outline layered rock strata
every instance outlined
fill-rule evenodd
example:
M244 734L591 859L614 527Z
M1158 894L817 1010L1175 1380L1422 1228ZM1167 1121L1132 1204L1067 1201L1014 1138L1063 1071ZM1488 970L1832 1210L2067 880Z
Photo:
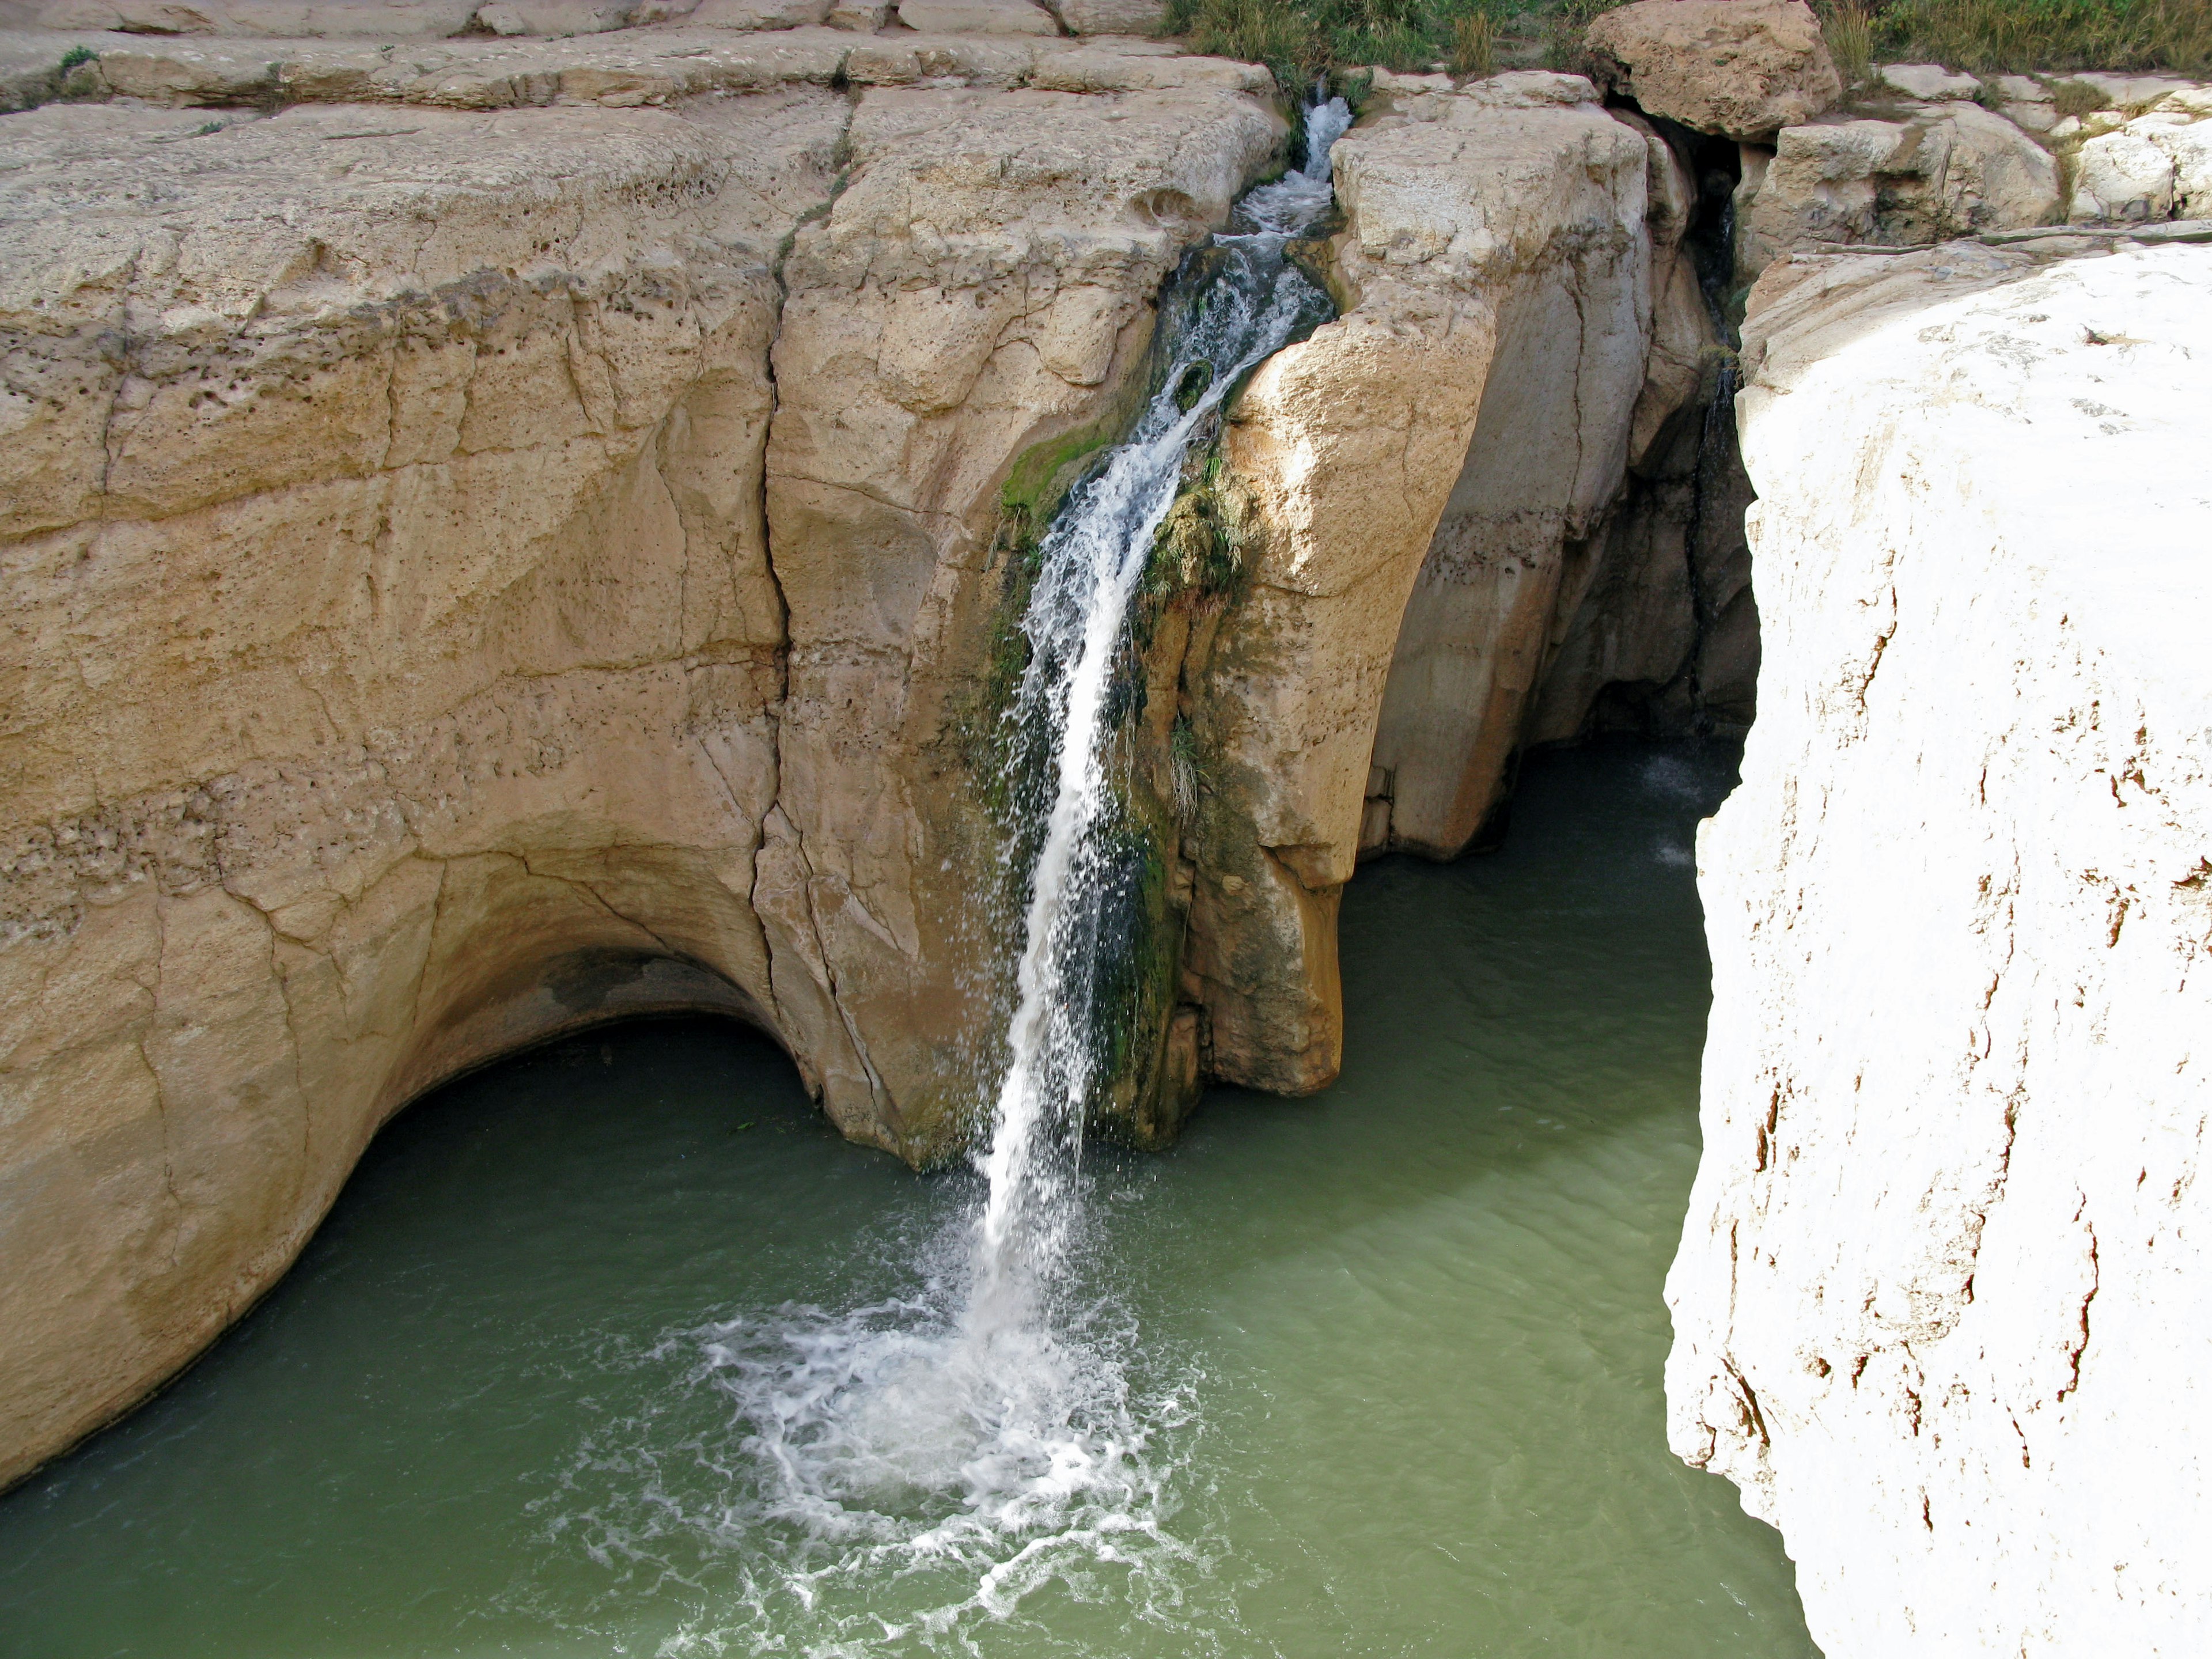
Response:
M2212 1521L2197 1445L2212 1341L2203 1043L2212 1030L2211 677L2198 623L2212 511L2202 458L2212 420L2212 249L2132 249L2051 265L2025 253L1954 245L1902 257L1804 260L1771 269L1753 297L1741 413L1765 658L1741 783L1698 843L1716 993L1701 1096L1705 1151L1668 1293L1677 1340L1666 1372L1673 1447L1691 1462L1726 1474L1788 1540L1813 1635L1830 1656L2191 1654L2212 1643L2200 1540Z
M1602 536L1632 459L1643 460L1693 394L1711 324L1678 258L1691 200L1681 161L1653 131L1603 111L1582 78L1528 72L1454 89L1443 77L1384 77L1385 107L1338 143L1334 157L1346 223L1328 250L1344 315L1262 365L1232 412L1221 456L1260 527L1239 601L1174 641L1179 661L1162 679L1188 733L1202 788L1181 848L1191 902L1179 992L1196 1024L1206 1075L1297 1092L1333 1079L1342 1047L1334 919L1360 854L1399 846L1449 857L1469 843L1504 791L1512 755L1537 726L1540 685L1557 736L1578 735L1601 689L1644 666L1571 642L1609 564ZM1662 683L1674 676L1694 641L1661 602L1626 622ZM1680 562L1680 545L1624 549L1619 565Z
M1095 94L957 84L830 91L802 58L793 82L648 107L567 105L511 112L307 102L277 115L58 104L9 118L3 477L10 681L0 1062L8 1097L3 1479L125 1405L192 1354L282 1271L382 1118L440 1077L583 1022L666 1007L721 1008L776 1033L846 1132L921 1159L955 1145L969 1000L991 994L971 898L996 860L943 757L946 687L979 671L1002 487L1023 454L1113 420L1164 276L1274 149L1280 119L1237 86L1263 71L1185 59L1191 87Z

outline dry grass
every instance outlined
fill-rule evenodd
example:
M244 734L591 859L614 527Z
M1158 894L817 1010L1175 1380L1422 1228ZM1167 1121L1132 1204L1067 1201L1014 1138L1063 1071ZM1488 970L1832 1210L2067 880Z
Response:
M1510 24L1535 33L1559 8L1553 0L1170 0L1164 33L1185 36L1196 50L1267 64L1282 82L1287 70L1302 82L1322 73L1370 65L1419 73L1442 64L1462 75L1486 74L1498 66L1499 38ZM1616 0L1570 0L1594 10Z
M1453 20L1450 49L1448 61L1452 72L1457 76L1488 76L1495 67L1498 42L1496 20L1487 9L1471 13Z
M2053 83L2051 88L2054 113L2062 118L2085 116L2105 107L2107 102L2106 95L2096 88L2084 82L2069 80Z
M1170 0L1166 33L1186 37L1196 50L1267 64L1285 85L1304 85L1318 74L1367 64L1416 72L1442 63L1461 75L1478 75L1527 58L1512 54L1540 40L1543 58L1552 68L1579 71L1589 64L1583 35L1591 20L1623 0ZM2212 75L2212 0L1814 0L1831 51L1847 81L1861 82L1875 62L1936 62L1975 72L2163 70L2198 76Z
M1823 36L1846 87L1856 86L1868 80L1873 60L1874 21L1870 10L1858 0L1842 0L1820 9Z
M1974 72L2166 70L2188 75L2212 75L2212 0L1890 0L1874 17L1874 50L1885 61L1932 61Z

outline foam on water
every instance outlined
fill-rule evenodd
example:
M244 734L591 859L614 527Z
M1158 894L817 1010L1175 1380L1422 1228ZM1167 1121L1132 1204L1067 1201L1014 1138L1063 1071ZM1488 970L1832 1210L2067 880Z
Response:
M1115 877L1100 836L1116 810L1109 781L1109 694L1133 592L1193 445L1249 369L1328 315L1326 296L1286 258L1285 245L1330 207L1328 149L1351 120L1341 100L1308 111L1309 164L1247 195L1179 325L1163 383L1126 439L1071 494L1044 538L1024 625L1032 654L1012 707L1014 792L1043 825L1026 889L1005 1070L994 1104L980 1199L947 1235L917 1251L913 1288L856 1309L792 1307L688 1334L698 1362L691 1380L726 1396L748 1478L720 1508L670 1499L664 1510L762 1555L763 1595L812 1607L831 1585L881 1574L945 1574L946 1602L916 1627L883 1628L882 1640L953 1634L973 1615L1003 1618L1039 1584L1107 1565L1141 1576L1187 1565L1194 1552L1171 1534L1172 1480L1192 1437L1190 1371L1144 1355L1105 1274L1084 1270L1080 1142L1096 1086L1093 986L1112 939L1101 902ZM830 1652L877 1639L841 1617ZM1205 389L1184 408L1176 395L1197 364L1209 370Z

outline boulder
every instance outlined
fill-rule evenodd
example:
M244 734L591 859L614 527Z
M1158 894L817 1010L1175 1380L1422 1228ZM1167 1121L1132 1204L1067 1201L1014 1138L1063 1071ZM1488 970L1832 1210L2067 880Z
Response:
M2074 222L2141 222L2212 215L2212 90L2194 88L2164 99L2152 112L2131 119L2118 131L2101 133L2081 143L2076 154L2075 190L2067 216Z
M897 10L901 21L924 33L959 33L1048 35L1059 33L1054 16L1030 0L902 0Z
M1167 9L1164 0L1060 0L1055 9L1061 21L1076 34L1147 36L1158 34L1164 25Z
M1738 233L1738 277L1747 282L1792 248L1831 245L1913 246L1984 231L2015 229L2048 222L2058 215L2059 176L2056 160L2011 123L1972 103L1953 103L1908 121L1839 120L1784 129L1771 161L1742 196Z
M2131 122L2129 128L2094 137L2082 143L2075 155L2074 191L2066 216L2070 222L2156 221L2172 217L2175 204L2175 158L2169 147L2159 144Z
M2175 217L2185 219L2212 219L2212 120L2200 118L2189 122L2161 123L2157 114L2143 118L2143 137L2170 157L2174 167L2173 195Z
M2057 123L2052 94L2045 84L2027 76L2008 75L1994 77L1990 82L1999 96L1999 113L2031 134L2047 135Z
M595 0L490 0L476 12L476 21L495 34L557 37L598 33L627 27L631 9L629 0L615 0L611 3L595 3Z
M1974 99L1981 85L1974 76L1949 72L1939 64L1886 64L1878 70L1876 78L1882 86L1905 97L1929 101Z
M1808 122L1835 104L1844 89L1813 11L1802 0L1638 0L1602 14L1590 23L1586 36L1589 49L1617 92L1635 100L1646 113L1675 120L1690 128L1745 141L1765 142L1785 126Z
M698 0L697 5L681 15L680 21L688 27L705 27L744 31L787 29L823 25L829 21L830 0Z
M2149 109L2174 95L2197 90L2191 82L2175 76L2130 76L2101 72L2083 72L2069 77L2092 87L2104 95L2108 107L2136 114Z
M297 38L342 36L413 38L452 36L469 27L478 0L54 0L39 12L38 23L43 28L112 30L148 34L203 34Z
M2197 486L2212 416L2212 249L2181 246L2042 264L2019 252L1957 246L1774 266L1752 295L1741 408L1764 635L1759 706L1736 789L1698 839L1714 991L1700 1097L1703 1152L1667 1294L1675 1338L1666 1370L1669 1443L1689 1463L1727 1474L1785 1538L1813 1640L1832 1659L1949 1659L1952 1655L2189 1654L2212 1648L2202 1540L2212 1518L2198 1445L2212 1356L2212 1187L2203 1179L2212 1098L2200 1057L2211 1025L2212 779L2204 764L2212 665L2202 642L2203 549L2212 544L2212 501Z

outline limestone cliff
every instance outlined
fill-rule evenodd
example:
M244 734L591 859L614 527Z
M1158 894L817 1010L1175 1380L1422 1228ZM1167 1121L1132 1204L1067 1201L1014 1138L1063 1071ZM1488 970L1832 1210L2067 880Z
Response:
M1164 275L1273 152L1281 128L1255 68L1068 44L1049 74L969 42L793 33L753 53L669 38L550 67L546 109L488 109L528 76L447 77L461 104L301 100L276 114L64 102L9 118L0 324L5 330L6 805L0 1030L7 1181L0 1480L70 1441L180 1365L283 1271L383 1118L431 1083L526 1042L629 1011L720 1008L776 1033L846 1132L921 1159L957 1146L969 1000L992 994L970 896L996 866L943 753L948 690L981 672L1002 489L1023 455L1114 417Z
M10 1207L0 1480L70 1440L175 1369L274 1280L388 1114L438 1080L523 1044L623 1012L719 1008L775 1033L843 1132L921 1163L957 1151L1000 1058L1009 843L986 765L1030 538L1143 386L1161 285L1283 143L1267 72L1142 41L748 26L706 10L674 25L555 39L89 35L88 64L18 81L46 105L7 118L3 500L10 684L0 1046ZM1528 736L1572 736L1610 679L1672 673L1689 647L1674 611L1644 601L1650 538L1608 540L1626 474L1694 397L1708 326L1678 258L1690 199L1680 155L1574 77L1523 74L1456 89L1441 77L1383 77L1379 108L1343 145L1345 222L1326 265L1347 314L1264 368L1238 402L1142 620L1131 800L1146 817L1143 1017L1107 1106L1138 1140L1164 1140L1206 1075L1296 1091L1328 1083L1340 1057L1334 906L1363 848L1464 846ZM1212 536L1235 552L1220 580L1173 575ZM54 35L0 43L35 64Z
M2211 1519L2198 1452L2212 1344L2203 1046L2211 1030L2212 665L2201 640L2203 555L2212 533L2203 448L2212 425L2212 249L2134 250L2058 264L1957 244L1904 257L1817 259L1771 270L1753 298L1742 420L1765 657L1741 783L1698 844L1716 994L1701 1097L1705 1151L1668 1293L1677 1337L1667 1375L1672 1444L1689 1462L1727 1474L1788 1540L1814 1636L1831 1656L2192 1653L2212 1644L2200 1542Z

